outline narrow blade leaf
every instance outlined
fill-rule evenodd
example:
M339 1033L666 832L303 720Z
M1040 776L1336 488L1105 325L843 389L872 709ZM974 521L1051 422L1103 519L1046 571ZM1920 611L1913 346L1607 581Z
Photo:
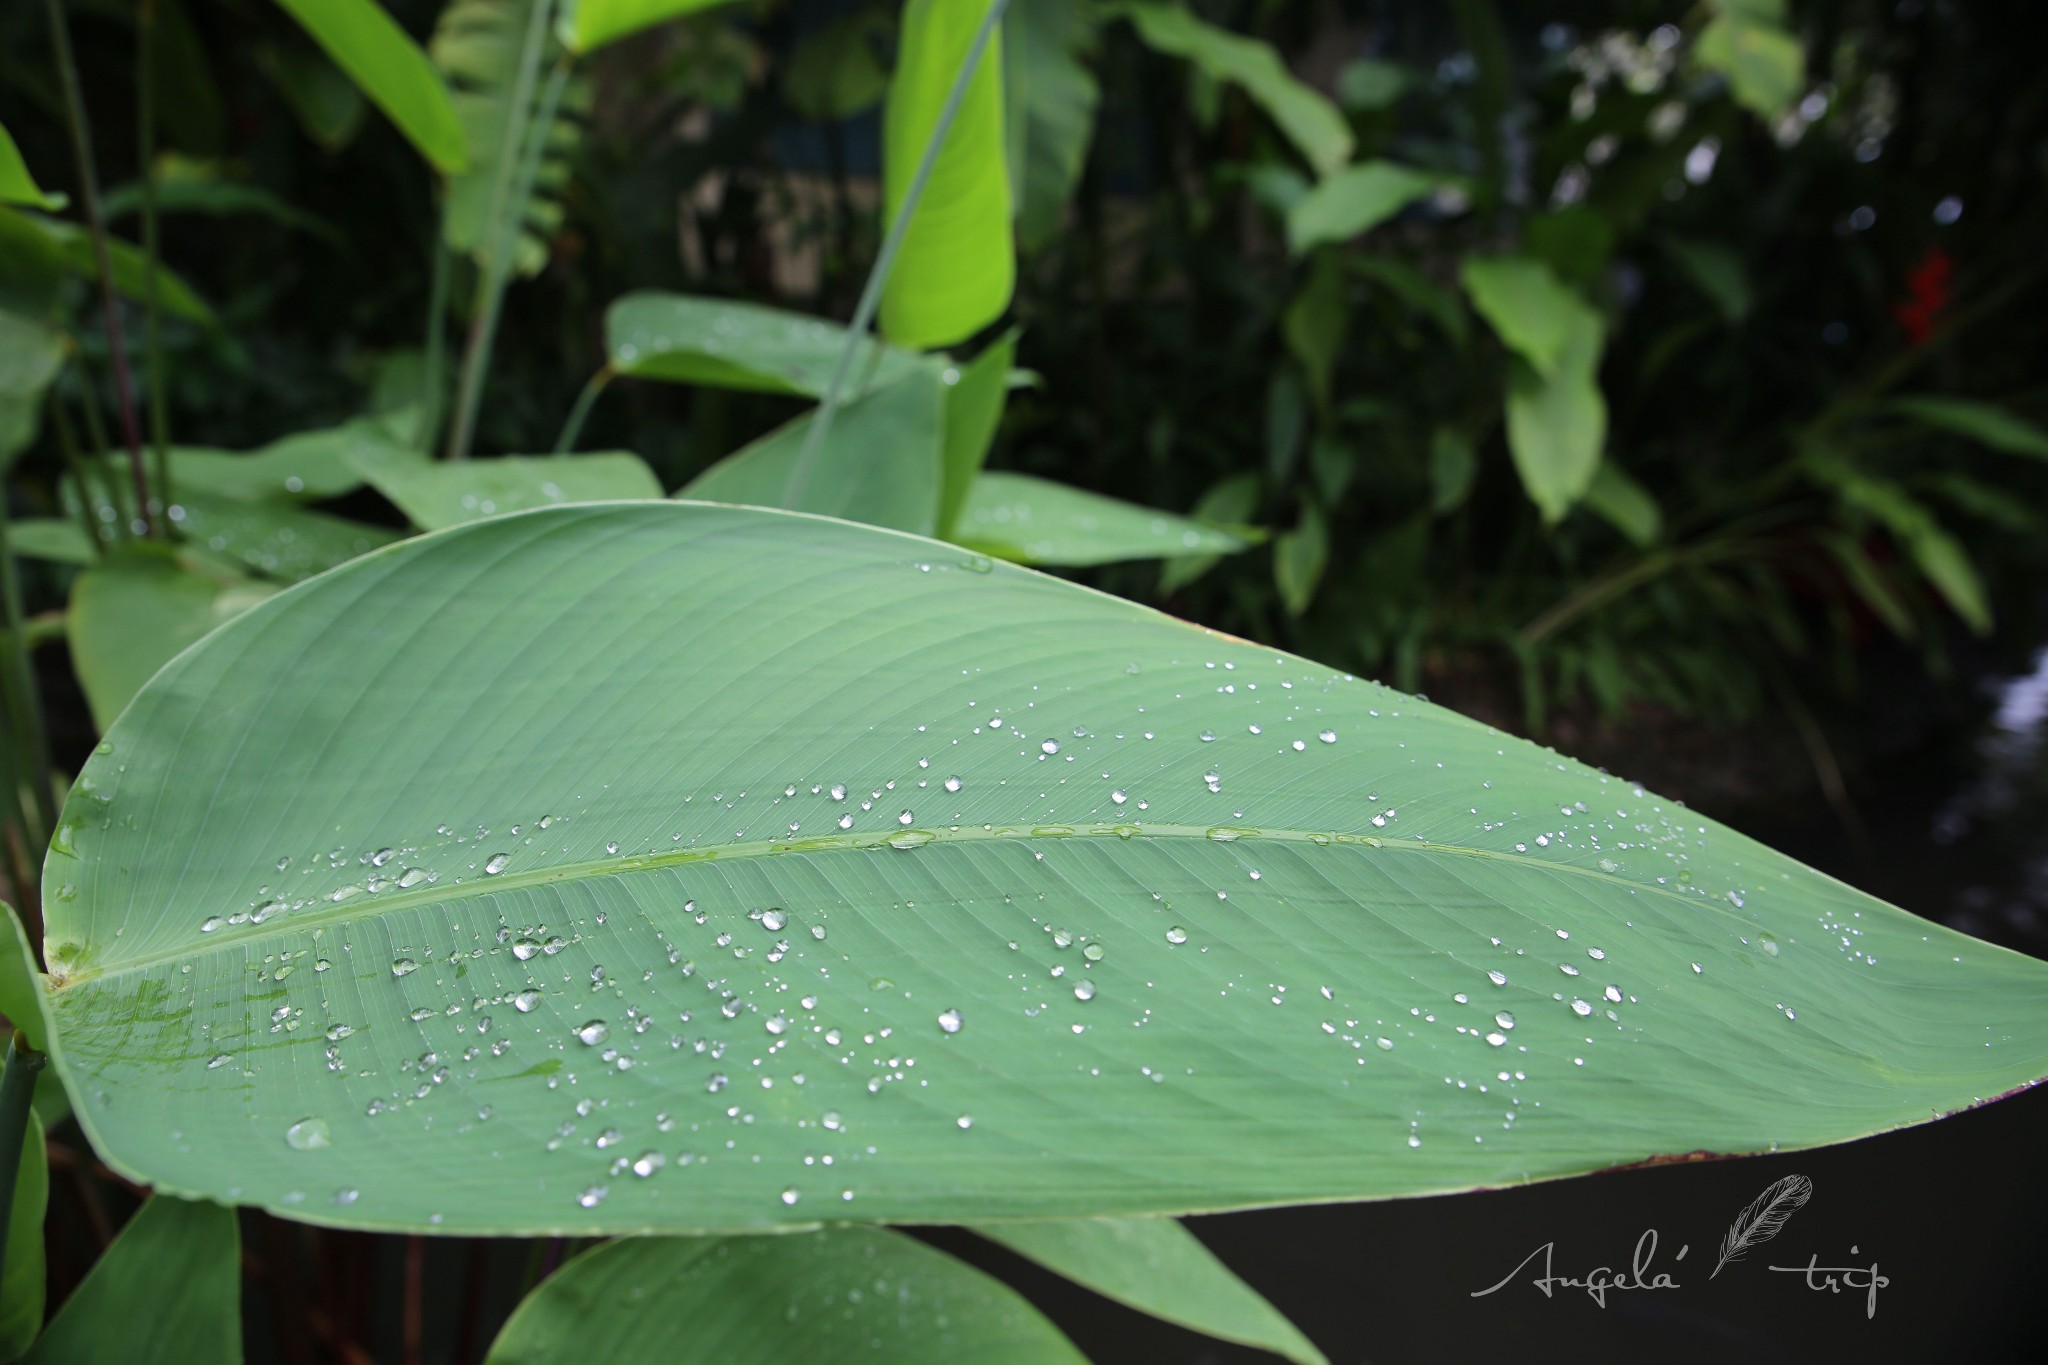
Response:
M1016 562L1041 565L1082 566L1156 557L1236 553L1250 544L1237 534L1183 517L1032 476L1005 472L983 472L973 486L952 538L959 543Z
M637 378L821 398L848 335L844 326L821 318L744 303L645 290L621 297L606 311L609 362L618 373ZM876 341L865 344L880 348L858 360L863 373L872 365L871 387L882 387L924 363L916 354Z
M462 171L468 163L468 149L445 84L425 53L374 0L277 0L436 169L448 175Z
M23 1361L23 1365L72 1365L76 1362L120 1360L126 1365L238 1365L242 1358L239 1295L239 1235L232 1211L212 1202L190 1202L159 1194L144 1204L68 1299ZM137 1306L148 1306L148 1330L137 1330Z

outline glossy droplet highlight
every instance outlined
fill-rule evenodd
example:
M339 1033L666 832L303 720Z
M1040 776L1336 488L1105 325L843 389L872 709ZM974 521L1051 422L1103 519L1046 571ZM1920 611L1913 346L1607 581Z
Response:
M332 1142L330 1127L326 1121L317 1117L308 1117L293 1124L287 1128L284 1135L287 1145L296 1151L311 1151L330 1147Z

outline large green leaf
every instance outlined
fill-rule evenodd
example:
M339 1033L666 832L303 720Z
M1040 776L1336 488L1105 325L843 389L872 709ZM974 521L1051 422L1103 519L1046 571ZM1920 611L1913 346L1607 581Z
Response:
M631 377L745 390L822 397L847 338L847 328L825 319L746 303L643 290L619 298L606 311L608 360L616 372ZM885 385L925 362L913 353L876 340L865 341L856 362L857 373L872 373L871 386Z
M44 867L53 1054L96 1151L130 1177L327 1223L451 1233L721 1231L849 1220L916 1222L1107 1216L1447 1191L1570 1175L1674 1154L1798 1149L1928 1120L2048 1075L2048 967L1885 905L1641 788L1395 691L937 542L790 513L663 502L553 508L473 523L392 546L258 605L176 659L140 693L78 776Z
M1075 1219L978 1225L974 1230L1024 1257L1133 1308L1219 1338L1261 1347L1304 1365L1325 1365L1325 1356L1259 1294L1230 1271L1183 1225L1172 1219Z
M82 1365L117 1360L126 1365L238 1365L242 1358L239 1298L239 1236L233 1212L216 1204L189 1202L158 1194L144 1204L66 1301L22 1365ZM147 1312L146 1326L137 1320L140 1312Z
M1140 3L1122 7L1146 45L1165 54L1187 60L1215 80L1239 85L1270 117L1320 175L1331 175L1349 159L1355 141L1341 110L1323 94L1292 76L1273 47L1208 23L1178 4Z
M1007 153L1018 239L1025 249L1034 249L1052 239L1082 173L1093 133L1100 94L1098 82L1082 57L1095 45L1095 27L1091 11L1079 0L1028 0L1007 10L1004 19L1004 97L1007 125Z
M1009 472L983 472L975 482L951 537L960 544L1024 564L1082 566L1145 558L1234 553L1247 548L1250 542L1229 530L1037 477Z
M0 125L0 204L16 204L55 211L62 208L66 201L64 196L50 194L42 190L29 170L14 140L4 125Z
M1429 196L1445 181L1443 177L1390 162L1372 161L1342 168L1308 191L1287 213L1287 231L1290 247L1297 255L1325 243L1346 241L1388 220L1409 205Z
M214 570L161 544L138 542L123 547L83 572L74 583L65 622L73 663L97 727L104 732L143 684L180 651L216 627L276 591L275 587Z
M17 1360L42 1329L46 1306L45 1216L48 1198L48 1169L44 1125L33 1109L27 1117L7 1227L4 1277L0 1277L0 1360Z
M992 1362L1003 1365L1086 1365L1083 1356L1017 1292L946 1254L891 1230L857 1228L779 1238L646 1238L612 1242L572 1260L524 1301L491 1347L486 1365L670 1365L678 1359L678 1338L688 1340L688 1358L765 1365L807 1365L868 1359L914 1365Z
M539 272L549 258L548 244L566 216L563 200L571 175L571 165L594 94L587 79L565 78L553 110L545 109L546 95L533 89L523 115L515 117L523 44L530 25L531 6L548 0L451 0L440 16L430 45L433 61L455 87L451 103L470 153L470 166L449 178L441 221L446 245L485 264L497 241L493 214L519 212L519 228L511 255L511 268L528 277ZM528 198L516 209L500 202L500 171L509 137L515 129L522 138L515 160L536 135L533 125L544 113L550 115Z
M918 200L883 291L879 313L881 332L900 345L923 349L961 342L1000 316L1010 302L1015 282L1015 253L1004 119L1002 47L1000 34L989 37ZM901 23L898 58L883 111L884 221L893 221L903 203L992 0L906 0Z
M557 503L658 498L665 494L653 471L635 454L620 452L540 456L508 456L452 462L424 460L406 451L365 458L359 465L372 484L423 530L435 530L478 519Z
M374 0L277 0L436 169L449 175L462 171L468 163L468 148L446 86L425 54Z
M936 524L946 433L946 387L937 372L921 367L844 405L837 413L799 496L798 510L829 514L873 525L930 534ZM782 505L816 413L813 409L726 457L685 486L677 496L757 506Z
M558 34L564 45L574 52L588 52L648 27L724 4L730 0L562 0L557 21Z
M1893 399L1889 406L1893 410L1922 423L1958 433L1986 447L2004 453L2048 459L2048 431L1996 405L1980 401L1936 395L1912 395Z

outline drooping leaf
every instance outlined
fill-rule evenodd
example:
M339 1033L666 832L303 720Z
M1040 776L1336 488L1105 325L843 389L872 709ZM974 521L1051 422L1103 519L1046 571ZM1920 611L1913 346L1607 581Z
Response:
M1297 256L1323 244L1345 242L1388 220L1413 203L1427 197L1444 183L1444 177L1386 161L1370 161L1342 168L1316 185L1287 212L1287 232L1290 248Z
M1548 377L1520 360L1511 363L1506 402L1506 424L1509 449L1523 486L1548 522L1555 523L1588 491L1599 469L1606 436L1607 410L1597 376L1603 334L1597 316L1588 312L1570 319L1571 330Z
M1096 43L1093 13L1079 0L1034 0L1010 7L1004 18L1004 89L1008 163L1019 244L1028 251L1051 240L1084 170L1100 97L1099 83L1084 59Z
M1568 351L1581 344L1589 333L1597 339L1601 328L1598 314L1579 295L1559 281L1547 264L1518 257L1468 258L1461 267L1461 279L1474 304L1508 348L1525 360L1540 376L1555 376Z
M1318 412L1328 412L1332 374L1348 323L1348 276L1337 253L1329 251L1317 254L1302 285L1283 314L1281 332L1288 348L1301 366Z
M40 1116L31 1110L27 1117L8 1221L4 1277L0 1277L0 1360L13 1361L21 1355L42 1329L46 1308L45 1216L48 1202L48 1164L44 1126ZM8 906L7 915L12 920L14 911ZM19 937L18 921L14 933Z
M139 542L123 546L82 573L74 583L65 622L73 662L97 728L104 732L145 682L182 649L275 591L275 587L213 570L160 544Z
M1320 176L1330 176L1349 159L1355 140L1341 111L1326 96L1292 76L1273 47L1208 23L1180 4L1140 3L1122 7L1144 44L1160 52L1189 61L1212 80L1237 85L1268 114Z
M448 90L431 61L375 0L277 0L436 169L451 176L469 165L469 151Z
M24 161L14 140L4 125L0 125L0 204L14 204L54 211L61 209L67 201L64 195L47 193L40 188Z
M615 372L636 378L822 398L848 336L846 328L830 320L752 304L642 290L617 299L605 313L608 355ZM868 338L853 364L856 377L871 374L870 388L884 387L925 362L914 353Z
M669 1365L676 1360L677 1323L685 1323L692 1356L762 1365L796 1365L869 1359L915 1365L950 1365L965 1361L1012 1365L1085 1365L1085 1360L1049 1321L1012 1289L945 1253L892 1230L852 1228L774 1238L645 1238L613 1242L574 1259L523 1302L493 1344L485 1365L572 1365L601 1360L611 1365Z
M954 539L953 531L989 453L1005 407L1018 333L1013 330L985 348L971 363L958 368L945 393L944 442L940 499L936 525L940 539Z
M730 0L562 0L557 22L558 37L571 51L586 53L654 25L716 7Z
M984 471L975 482L952 536L958 543L1014 562L1039 565L1078 566L1197 553L1231 554L1247 548L1250 542L1234 533L1176 515L1029 475Z
M1616 528L1637 548L1646 548L1656 542L1662 531L1662 512L1653 495L1641 484L1611 459L1602 459L1584 493L1585 504Z
M975 1225L973 1230L1022 1256L1125 1305L1213 1337L1259 1347L1302 1365L1326 1365L1326 1357L1262 1296L1236 1276L1178 1220L1156 1219L1084 1219Z
M1719 0L1714 8L1719 10L1700 33L1693 47L1694 58L1702 67L1725 76L1737 101L1763 118L1773 117L1798 97L1804 81L1805 55L1797 38L1785 29L1783 5L1761 5L1748 0L1735 3Z
M1680 1153L1791 1150L1927 1120L2048 1075L2048 967L1884 905L1640 788L1412 698L1071 585L902 534L785 513L664 502L544 509L407 540L256 606L171 663L131 704L73 788L46 864L51 1050L96 1150L127 1176L339 1225L461 1233L739 1231L841 1219L930 1222L1129 1215L1500 1186Z
M621 452L539 456L504 456L455 462L424 460L409 452L393 452L361 457L358 466L370 482L422 530L431 531L482 518L560 503L661 498L665 494L652 470L637 455Z
M536 83L526 112L515 120L518 74L532 5L547 0L451 0L439 17L429 49L434 63L454 87L451 103L471 156L467 168L449 178L441 223L447 246L485 264L496 244L493 214L519 211L499 204L500 169L507 139L515 125L523 139L514 156L521 156L544 109L540 83ZM589 81L581 75L567 78L548 126L511 255L510 269L523 276L536 275L548 260L548 244L565 218L563 199L571 174L571 159L580 141L593 96Z
M117 1360L126 1365L240 1365L242 1354L239 1295L239 1235L232 1211L212 1202L190 1202L159 1193L145 1202L57 1313L22 1365L70 1365ZM137 1323L137 1305L148 1305L147 1329Z
M64 363L64 341L56 327L0 307L0 472L36 438L44 394Z
M1319 508L1312 502L1304 502L1300 518L1295 527L1277 536L1274 542L1274 579L1283 605L1290 615L1299 616L1307 609L1326 569L1329 555L1327 524Z
M364 417L334 427L292 434L252 451L234 452L194 447L178 447L171 450L173 487L179 491L199 489L244 501L317 501L337 497L362 486L364 480L355 463L358 458L387 452L404 453L388 420Z
M1256 474L1246 472L1224 478L1207 490L1192 509L1190 518L1199 523L1232 529L1246 539L1263 538L1263 532L1253 530L1249 524L1257 508L1261 482ZM1169 596L1206 573L1223 559L1221 552L1171 557L1163 564L1158 591L1162 597Z
M922 349L958 343L998 318L1009 305L1015 282L1015 253L1004 119L1001 32L989 37L917 203L884 290L878 314L882 333L900 345ZM906 0L901 21L897 66L889 85L883 120L884 222L893 221L904 201L959 74L969 56L991 0Z
M796 509L929 535L936 523L945 441L946 390L942 380L928 368L918 368L841 406L816 456ZM677 497L760 506L781 506L816 413L813 409L723 459L684 487Z
M1973 400L1934 395L1913 395L1893 399L1889 406L1894 411L1928 425L1956 432L1986 447L2004 453L2048 459L2048 431L1997 405Z
M91 237L84 228L73 223L0 208L0 253L29 252L48 256L72 274L90 280L97 280L98 268ZM146 257L138 247L111 236L107 239L110 275L116 292L138 300L146 296ZM159 304L166 313L208 326L216 321L212 311L178 275L160 264L157 271Z
M1825 459L1808 460L1808 466L1835 489L1846 503L1865 512L1885 526L1908 553L1923 576L1976 634L1988 634L1993 623L1988 593L1965 547L1941 525L1930 509L1896 483Z

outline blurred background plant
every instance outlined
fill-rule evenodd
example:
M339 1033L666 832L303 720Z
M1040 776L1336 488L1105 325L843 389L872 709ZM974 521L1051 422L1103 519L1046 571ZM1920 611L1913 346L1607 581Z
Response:
M561 497L697 496L808 507L952 539L1394 683L1733 816L1767 808L1779 844L1829 866L1828 849L1977 850L2040 793L2048 395L2041 378L2048 113L2020 6L1857 0L1548 3L1013 0L983 69L945 112L984 7L870 0L278 0L47 0L0 9L0 472L5 479L6 884L34 928L37 865L68 775L153 669L213 625L285 585L407 533ZM1907 867L1872 886L1979 933L2041 951L2048 848L2034 831L1960 880ZM2035 686L2008 686L1978 760L1957 736L1981 678L2033 670ZM875 270L934 126L953 126L890 272ZM350 1321L370 1275L347 1257L329 1325ZM94 1185L80 1175L69 1198L106 1244ZM884 340L863 350L843 324L867 310ZM73 1283L92 1257L83 1237L56 1264ZM1923 783L1930 745L1953 762Z

